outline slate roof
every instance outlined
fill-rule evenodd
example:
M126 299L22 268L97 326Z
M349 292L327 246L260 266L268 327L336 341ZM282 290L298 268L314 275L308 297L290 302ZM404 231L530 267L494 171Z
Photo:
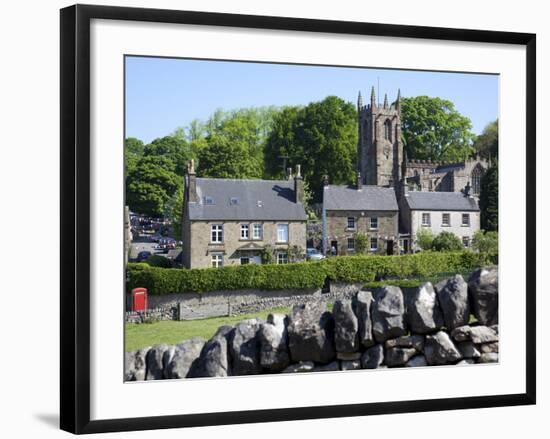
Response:
M323 206L325 210L354 210L377 211L399 211L394 189L375 186L368 186L364 185L360 190L353 186L343 186L329 185L324 187L323 202Z
M307 217L304 207L301 203L294 203L294 180L278 181L268 180L225 179L203 178L196 178L196 185L199 202L189 202L189 216L191 220L284 220L289 221L294 220L305 221Z
M462 193L456 192L436 192L414 191L409 191L407 196L405 198L411 210L427 210L450 211L479 211L478 205L475 199L466 196Z

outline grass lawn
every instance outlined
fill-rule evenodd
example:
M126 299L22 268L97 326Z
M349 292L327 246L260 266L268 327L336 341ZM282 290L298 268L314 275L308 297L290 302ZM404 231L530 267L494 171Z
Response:
M265 320L270 313L274 313L289 314L290 307L281 307L262 311L251 314L244 314L228 317L217 317L204 319L184 321L160 321L152 323L135 324L131 323L126 323L125 328L125 349L127 352L136 350L145 347L163 343L170 344L176 344L188 339L195 337L201 337L206 340L212 337L219 327L225 325L233 325L243 320L258 317Z

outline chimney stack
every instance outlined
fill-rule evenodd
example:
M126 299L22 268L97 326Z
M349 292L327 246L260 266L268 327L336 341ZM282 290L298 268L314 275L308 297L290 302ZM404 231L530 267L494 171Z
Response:
M286 171L287 173L287 179L289 179L289 181L292 177L292 168L290 167L288 167Z
M187 186L187 201L192 202L197 202L198 198L196 184L196 175L194 165L194 161L192 158L188 165Z
M328 186L329 184L329 180L328 175L324 174L326 175L323 175L323 186Z
M303 203L304 201L304 186L303 179L301 175L301 167L300 165L296 165L296 171L294 177L294 184L295 202L298 203Z
M469 180L463 190L463 192L466 197L473 198L472 194L471 193L471 187L470 182Z
M358 171L356 175L356 180L357 190L361 190L363 185L362 177L360 172Z

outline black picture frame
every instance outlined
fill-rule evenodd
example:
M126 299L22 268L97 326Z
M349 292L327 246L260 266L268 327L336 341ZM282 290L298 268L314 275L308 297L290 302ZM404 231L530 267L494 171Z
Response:
M61 429L77 434L137 430L312 419L319 418L462 409L535 404L536 398L536 246L536 57L536 34L352 22L167 10L83 5L75 5L61 10L61 58L60 62L61 108L60 116L61 126L61 231L61 277L60 424ZM299 31L472 42L512 44L526 46L526 144L527 148L526 215L527 219L526 278L526 393L503 395L308 407L216 413L187 414L123 419L90 420L90 175L90 23L91 19L121 20Z

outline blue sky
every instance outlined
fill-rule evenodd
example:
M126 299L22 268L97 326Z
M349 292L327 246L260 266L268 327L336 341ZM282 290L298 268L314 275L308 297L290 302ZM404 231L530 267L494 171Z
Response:
M474 133L479 134L487 124L498 118L498 76L491 75L338 67L310 66L217 61L208 61L162 58L126 57L126 136L138 138L147 143L158 137L170 134L178 127L185 127L194 119L206 120L217 108L228 110L247 107L297 105L303 105L320 100L329 95L335 95L356 104L358 90L362 92L365 102L369 99L371 86L377 87L378 80L382 102L384 93L388 93L389 102L394 101L399 87L403 97L423 95L435 96L451 100L459 111L471 119Z

